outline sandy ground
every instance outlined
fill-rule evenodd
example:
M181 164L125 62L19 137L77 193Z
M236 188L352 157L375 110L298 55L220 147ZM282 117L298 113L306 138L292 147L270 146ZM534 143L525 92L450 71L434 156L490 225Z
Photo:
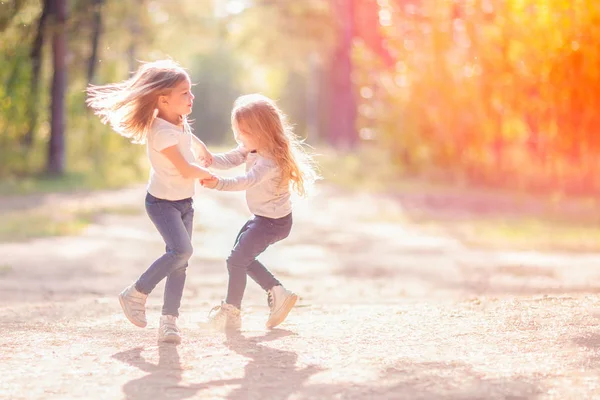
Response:
M116 295L139 275L162 251L163 244L143 211L143 187L84 195L60 195L4 201L12 207L79 207L113 205L139 206L139 215L103 215L81 235L0 244L0 399L535 399L600 399L600 254L547 253L470 249L452 237L436 236L401 223L402 203L347 192L321 185L318 195L296 207L294 229L289 239L272 247L261 259L285 285L302 296L286 323L271 332L263 327L268 313L265 294L251 281L244 302L243 331L235 335L204 333L197 325L226 293L225 261L236 234L248 216L242 194L200 191L196 197L195 250L188 273L180 324L185 338L180 346L157 345L156 336L162 296L162 283L150 297L147 329L136 328L122 316Z

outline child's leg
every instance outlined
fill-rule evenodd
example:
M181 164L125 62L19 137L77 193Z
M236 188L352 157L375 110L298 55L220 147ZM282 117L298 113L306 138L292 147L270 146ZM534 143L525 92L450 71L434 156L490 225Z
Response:
M256 259L255 258L247 268L247 273L256 283L260 285L263 290L267 291L281 284L261 262ZM292 219L291 215L278 219L267 219L262 217L258 217L263 219L263 223L274 237L270 244L271 245L288 237L292 226Z
M188 261L185 264L174 268L167 276L164 293L164 301L162 311L162 315L180 316L178 312L181 302L182 295L185 283L188 264ZM184 210L181 218L191 241L192 236L194 211L193 204L190 202L188 206ZM167 245L167 253L170 250Z
M280 285L279 281L256 259L268 246L286 237L291 229L291 218L280 221L257 216L245 224L238 235L235 246L227 260L229 275L228 293L226 303L233 305L239 309L241 304L247 281L247 274L259 284L264 290L268 290L275 286Z
M247 275L257 283L263 290L267 291L275 286L282 285L263 264L259 261L255 259L247 268Z
M280 283L258 260L254 259L248 267L247 270L247 275L249 276L266 291L267 291L273 287L279 285ZM248 229L254 220L248 220L245 224L240 230L235 240L234 250L238 244L240 238Z
M178 202L174 202L156 199L152 199L146 202L146 208L149 216L164 240L168 251L155 261L139 278L135 285L137 290L148 295L161 280L165 278L174 269L184 268L193 252L190 236L186 227L182 219L183 212L188 208L192 200L183 200Z

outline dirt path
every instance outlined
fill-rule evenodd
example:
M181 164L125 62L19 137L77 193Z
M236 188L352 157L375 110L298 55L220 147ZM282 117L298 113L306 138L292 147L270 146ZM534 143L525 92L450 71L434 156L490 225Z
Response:
M181 320L185 340L179 347L156 345L156 331L163 286L151 295L149 303L149 328L139 330L122 317L115 295L138 275L161 251L162 243L142 210L143 188L81 196L55 196L44 200L74 207L92 204L139 204L140 215L106 215L79 237L63 237L0 245L0 398L12 399L310 399L600 399L600 296L600 254L571 254L472 250L450 237L433 236L393 221L403 212L398 203L321 186L319 195L297 207L293 235L261 257L286 285L302 295L298 306L280 329L269 331L263 328L267 310L265 296L253 282L247 286L243 332L229 337L202 332L196 325L224 295L226 279L224 262L236 233L247 217L242 195L202 191L196 198L195 251L188 274Z

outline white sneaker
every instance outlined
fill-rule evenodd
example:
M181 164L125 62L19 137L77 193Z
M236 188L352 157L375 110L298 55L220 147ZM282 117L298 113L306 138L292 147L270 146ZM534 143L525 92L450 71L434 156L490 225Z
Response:
M210 328L218 331L233 330L237 330L241 329L241 311L236 307L223 301L220 306L216 306L210 310L207 323L206 324Z
M269 318L266 323L266 328L273 328L282 323L296 303L298 298L298 295L286 289L279 284L268 291L268 303L270 310Z
M148 295L141 293L135 288L135 284L132 284L121 292L119 296L119 300L124 313L130 322L139 327L143 328L147 326L147 322L145 312L145 305Z
M181 336L180 331L176 325L177 317L170 315L161 315L160 319L159 334L158 341L161 342L179 344L181 343Z

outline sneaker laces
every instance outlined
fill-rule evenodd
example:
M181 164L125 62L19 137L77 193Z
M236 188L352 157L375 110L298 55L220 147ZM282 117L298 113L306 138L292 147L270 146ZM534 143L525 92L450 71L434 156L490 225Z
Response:
M177 326L175 321L167 318L161 320L161 327L164 333L165 334L169 334L173 333L178 334L179 330Z
M220 305L218 305L214 307L210 310L208 315L208 319L214 321L220 320L227 319L229 314L230 314L229 310L227 308L223 307L223 303Z
M164 337L176 335L174 336L180 336L180 332L178 328L176 326L172 325L164 325L162 329L162 336Z
M216 318L217 315L219 315L219 311L223 308L222 307L221 305L218 305L214 307L209 311L208 316L209 319L214 318ZM215 311L216 313L214 316L212 315Z

